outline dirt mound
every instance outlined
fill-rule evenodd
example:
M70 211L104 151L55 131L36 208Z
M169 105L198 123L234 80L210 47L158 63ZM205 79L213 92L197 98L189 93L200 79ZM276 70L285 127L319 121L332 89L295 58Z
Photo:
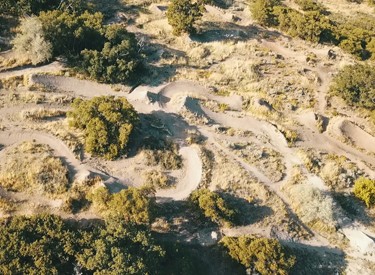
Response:
M333 124L331 128L332 133L340 138L342 138L351 142L356 146L366 150L366 151L375 153L375 137L371 135L350 121L342 118L338 118Z

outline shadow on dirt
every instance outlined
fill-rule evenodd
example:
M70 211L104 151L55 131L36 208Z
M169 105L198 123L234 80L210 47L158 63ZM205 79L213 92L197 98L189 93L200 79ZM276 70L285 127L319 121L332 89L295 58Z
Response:
M288 250L286 251L296 256L296 263L292 270L291 270L290 274L301 275L299 274L330 275L341 274L345 271L347 264L344 253L340 249L336 249L325 247L315 247L298 243L286 242L281 241L284 247Z
M276 39L280 37L286 37L279 32L275 31L271 31L260 27L255 25L244 26L238 25L234 23L228 22L204 22L199 33L190 36L191 40L196 42L205 43L213 42L218 41L246 41L252 39L259 39L266 38L271 40Z

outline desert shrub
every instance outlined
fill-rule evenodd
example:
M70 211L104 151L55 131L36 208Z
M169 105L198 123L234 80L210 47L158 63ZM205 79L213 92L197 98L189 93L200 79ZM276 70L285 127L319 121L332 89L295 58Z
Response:
M173 0L169 6L166 14L168 21L168 23L172 26L174 35L181 35L182 33L186 33L191 34L196 32L195 23L202 17L202 13L203 5L198 2L193 3L191 0Z
M49 60L52 56L52 46L50 42L46 41L42 27L41 21L36 17L29 17L21 20L21 23L17 34L15 38L12 42L17 56L25 58L31 61L32 64L35 65Z
M250 3L250 10L252 14L253 19L255 19L260 25L267 26L276 26L277 24L277 18L275 14L274 13L274 7L278 6L282 3L281 2L280 0L254 0L254 1Z
M42 12L39 16L40 21L41 19L45 38L52 44L53 52L53 56L63 55L68 57L77 56L85 49L98 50L102 49L105 41L103 34L105 31L103 24L103 16L100 12L94 13L85 12L79 15L59 10L52 10L54 11Z
M40 190L45 193L53 195L60 194L66 191L68 186L68 171L61 161L61 160L53 156L52 149L47 146L29 142L24 142L9 153L7 157L0 167L0 182L1 186L9 190L23 191L26 190Z
M120 219L130 223L141 224L151 224L153 213L153 199L149 195L151 189L145 188L141 189L133 188L124 189L119 192L111 195L106 188L100 187L95 190L88 196L89 200L93 203L94 207L106 217L115 218L120 218Z
M89 100L75 99L72 105L72 111L68 112L69 123L73 127L83 130L85 134L85 150L93 155L103 157L110 160L114 159L122 154L126 151L130 136L134 127L139 121L138 115L131 104L123 97L116 98L112 96L103 96L99 97L95 97Z
M66 221L57 216L44 214L30 217L20 216L1 221L0 234L0 274L7 274L139 274L149 274L160 268L160 259L163 258L165 252L154 242L147 227L142 227L120 220L107 220L104 226L98 223L82 228L76 223Z
M331 233L336 231L336 227L337 223L334 216L339 214L337 209L335 209L335 205L333 199L329 195L325 194L318 189L308 184L299 184L291 186L288 191L292 206L295 211L302 221L313 228L323 233Z
M278 240L274 239L260 238L252 236L229 237L225 236L221 241L221 244L228 250L231 257L249 269L251 274L256 273L264 275L268 275L278 274L283 275L289 274L290 269L295 265L295 257L287 255Z
M129 82L133 76L140 64L140 57L138 53L138 48L137 41L134 34L127 32L125 28L121 26L113 25L106 29L105 37L106 41L101 51L85 49L81 53L83 61L80 65L80 69L89 74L93 78L103 82L110 83Z
M333 84L330 89L330 92L335 95L342 97L350 106L354 106L363 107L371 110L375 110L375 72L372 66L368 65L357 64L355 65L349 65L345 67L337 74L333 80Z
M315 0L296 0L295 2L298 4L303 11L323 11L324 9L323 5L318 2Z
M154 188L165 188L169 187L170 183L170 180L167 174L164 173L157 170L152 170L145 173L144 174L144 179L145 177L144 183L146 186L150 186Z
M278 27L283 31L287 32L289 35L313 42L322 42L327 40L330 32L330 27L331 27L329 19L320 11L309 11L302 13L290 8L281 6L274 7L274 13L277 17L278 23Z
M372 207L375 203L375 180L368 179L363 177L359 177L355 182L354 189L354 195L361 200L364 201L367 207Z
M191 193L189 200L194 206L202 211L203 215L211 220L211 221L223 226L232 226L235 222L237 214L235 209L230 206L219 193L211 191L207 189L200 189Z
M146 160L146 164L151 166L160 165L163 169L170 170L174 170L182 168L182 157L173 150L166 149L164 150L146 150L144 151Z

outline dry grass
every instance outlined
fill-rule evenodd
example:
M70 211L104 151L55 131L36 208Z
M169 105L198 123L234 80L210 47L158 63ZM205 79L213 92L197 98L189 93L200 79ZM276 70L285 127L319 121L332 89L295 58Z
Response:
M67 189L68 185L68 169L62 164L61 160L53 156L53 152L47 145L43 145L31 142L25 142L8 152L5 160L0 167L0 180L1 186L8 190L21 191L27 190L41 192L51 195L56 195L64 193Z
M254 143L247 142L245 143L237 143L229 144L229 148L235 152L238 156L242 158L247 162L252 165L254 165L262 172L272 181L276 182L281 180L285 172L285 166L282 161L282 157L280 153L272 149L263 146L259 146Z
M66 119L61 121L56 121L44 123L43 124L39 123L34 124L29 126L34 129L48 132L62 140L72 151L79 159L82 152L84 140L84 136L83 133L75 129L70 128Z
M65 116L66 112L67 111L51 108L53 109L42 107L38 108L36 108L27 110L23 110L20 115L22 120L30 120L35 121L42 120L50 118L57 117Z

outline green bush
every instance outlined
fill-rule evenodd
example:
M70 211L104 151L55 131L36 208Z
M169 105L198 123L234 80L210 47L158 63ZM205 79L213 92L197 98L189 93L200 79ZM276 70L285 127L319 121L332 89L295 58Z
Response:
M277 26L278 22L277 17L274 13L274 8L277 6L281 5L281 1L279 0L254 0L254 1L250 3L250 10L252 14L253 19L255 19L260 25L265 26Z
M356 106L365 108L371 110L375 110L375 72L373 67L369 65L355 64L357 65L350 65L345 67L337 74L333 80L333 84L330 89L330 92L335 95L342 97L350 106Z
M17 217L6 220L2 220L0 228L0 274L149 274L160 269L160 260L165 253L160 246L156 245L150 234L149 228L128 223L122 220L107 220L105 225L95 224L81 228L76 224L63 220L59 217L51 215L40 215L29 217Z
M116 98L112 96L96 97L90 100L75 99L72 105L72 110L67 114L70 121L70 126L83 130L85 134L85 150L95 156L99 156L111 160L125 153L126 151L130 136L139 119L138 115L131 104L123 97Z
M173 34L177 36L183 34L181 33L186 33L191 34L196 32L195 24L202 16L203 5L198 2L194 3L189 0L172 0L168 8L166 15L169 23L173 28Z
M106 40L103 47L100 51L86 49L81 52L83 61L79 67L93 78L100 81L108 83L122 83L130 81L140 64L140 57L138 53L138 48L137 41L134 34L128 33L124 27L115 25L112 25L107 28L104 36Z
M231 257L246 267L250 269L250 273L253 274L258 273L264 275L271 275L278 274L283 275L289 274L289 270L295 265L295 256L287 256L279 241L275 239L259 238L251 236L241 236L237 238L233 237L225 237L221 240L221 244L228 250Z
M54 10L40 13L39 18L42 22L45 38L52 44L53 50L53 56L63 55L70 58L79 56L82 50L88 49L93 50L99 50L103 48L105 40L103 35L105 31L103 24L103 15L100 13L93 13L85 12L81 14L74 14L64 11L58 10Z
M220 194L216 192L213 192L207 189L200 189L191 193L189 200L194 206L202 211L204 216L210 219L211 221L223 226L231 226L235 223L237 212L233 209L232 209Z
M170 170L176 170L182 168L182 159L181 155L179 155L175 149L171 148L172 149L166 148L162 150L144 150L147 165L153 166L160 165L163 169Z
M371 207L375 205L375 180L368 179L363 177L360 177L362 178L358 178L355 182L354 189L354 195L361 200L364 201L367 207Z
M0 13L19 16L24 14L31 15L37 15L39 12L49 10L55 9L59 6L60 0L2 0L0 3Z

